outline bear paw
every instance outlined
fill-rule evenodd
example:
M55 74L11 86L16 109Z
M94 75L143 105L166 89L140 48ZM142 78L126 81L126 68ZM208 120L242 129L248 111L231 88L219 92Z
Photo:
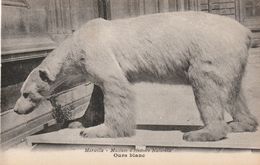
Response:
M209 130L204 128L204 129L199 130L195 131L188 132L183 135L183 139L187 141L215 141L220 140L224 138L225 138L226 134L225 132L219 132L219 133L212 131Z
M257 129L257 123L252 123L238 122L235 121L231 122L228 124L231 129L231 132L255 132Z
M73 128L71 129L76 128L84 128L84 127L81 122L75 121L73 122L71 122L68 126L68 128Z
M87 138L101 138L112 137L116 137L112 130L103 124L100 125L88 128L85 129L80 132L80 136Z
M231 132L255 132L257 129L258 123L255 117L250 114L235 114L237 115L235 119L234 120L234 121L229 122L228 124L229 128L230 126Z

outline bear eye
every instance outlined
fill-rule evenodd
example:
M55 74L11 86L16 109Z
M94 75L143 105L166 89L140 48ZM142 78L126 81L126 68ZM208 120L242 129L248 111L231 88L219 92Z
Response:
M23 97L26 98L29 96L29 93L23 93Z

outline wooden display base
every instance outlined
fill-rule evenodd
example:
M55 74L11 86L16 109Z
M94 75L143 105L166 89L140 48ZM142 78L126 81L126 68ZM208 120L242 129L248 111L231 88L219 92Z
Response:
M178 130L155 131L151 130L137 130L136 135L132 137L120 138L84 138L78 135L81 129L63 129L58 131L42 134L27 137L27 143L32 146L35 145L39 145L43 144L47 145L51 148L52 145L74 145L82 146L86 145L103 146L128 147L132 147L144 149L147 147L171 147L200 148L205 148L228 149L260 149L260 131L255 132L251 133L232 133L228 134L227 138L219 141L213 142L187 142L182 139L183 133Z

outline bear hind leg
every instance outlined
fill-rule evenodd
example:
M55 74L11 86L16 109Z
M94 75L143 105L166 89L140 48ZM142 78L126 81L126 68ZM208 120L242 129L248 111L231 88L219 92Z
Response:
M257 130L258 123L255 117L251 114L249 110L242 90L241 90L236 100L234 107L229 109L229 111L228 111L233 118L233 121L229 122L229 124L228 124L231 129L232 132L253 132Z
M229 128L227 124L224 119L223 110L223 105L222 107L218 100L212 100L208 97L213 97L210 95L200 93L195 94L195 100L201 116L201 118L205 126L202 129L185 133L183 136L183 139L189 141L215 141L220 140L226 137L227 133L229 132Z
M227 99L228 93L224 90L222 88L209 74L198 71L194 72L194 70L189 70L189 76L193 90L195 98L196 103L202 120L205 126L199 130L188 132L183 135L183 139L189 141L216 141L225 138L230 129L224 119L224 111L227 107L228 102Z

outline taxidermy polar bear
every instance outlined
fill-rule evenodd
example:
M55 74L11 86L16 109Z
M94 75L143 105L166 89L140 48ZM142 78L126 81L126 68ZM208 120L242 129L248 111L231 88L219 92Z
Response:
M135 102L132 84L142 81L165 84L188 84L192 86L196 102L201 118L205 125L202 129L185 133L183 139L190 141L215 141L223 138L230 132L255 131L257 126L255 118L250 114L242 93L241 84L247 61L251 38L251 32L236 21L226 17L199 12L180 12L174 13L155 14L126 19L108 21L103 19L96 19L88 22L50 53L40 65L31 72L21 89L21 95L14 109L17 113L24 114L31 112L40 102L54 83L62 76L78 72L85 76L93 83L101 88L104 95L104 123L96 126L83 129L80 135L84 137L120 137L131 136L135 134ZM233 118L233 122L225 123L223 115L225 110L230 113Z

